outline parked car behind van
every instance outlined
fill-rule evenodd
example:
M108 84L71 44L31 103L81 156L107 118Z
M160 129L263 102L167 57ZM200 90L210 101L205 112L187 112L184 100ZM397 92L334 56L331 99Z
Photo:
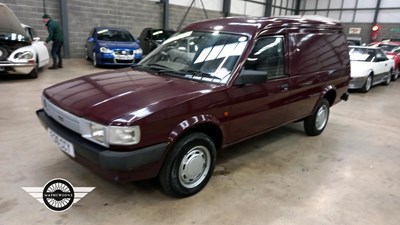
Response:
M86 44L86 60L92 60L94 66L96 67L102 65L108 65L129 66L136 62L140 61L142 59L143 55L142 49L140 47L140 42L136 40L133 36L128 30L120 28L106 27L94 27L90 32Z
M184 197L192 195L202 190L211 177L214 169L218 150L241 141L295 121L304 121L305 132L312 136L321 134L327 125L331 106L349 97L347 91L350 78L350 64L347 44L342 25L327 18L318 19L297 17L247 18L229 18L203 21L191 24L165 42L132 68L105 73L89 75L51 86L43 91L43 108L37 111L38 116L53 140L69 157L106 177L116 181L130 181L158 177L164 190L173 196Z
M143 51L143 54L146 55L156 48L175 33L175 31L171 30L161 29L157 29L148 27L143 29L138 39L140 40L140 44Z

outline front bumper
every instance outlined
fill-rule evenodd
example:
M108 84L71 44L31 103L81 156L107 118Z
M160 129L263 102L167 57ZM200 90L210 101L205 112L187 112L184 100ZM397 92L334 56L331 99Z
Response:
M142 169L145 167L152 168L154 167L147 167L152 164L160 165L167 147L167 143L163 143L132 151L126 152L120 152L112 151L104 147L89 141L83 138L78 134L62 126L53 119L47 115L43 109L41 109L36 112L39 119L43 126L47 129L49 128L60 136L73 144L75 153L75 157L73 159L79 163L101 174L108 178L125 181L137 180L140 175L131 176L135 171L135 169ZM145 175L143 179L157 175L158 171L157 169L153 171L144 171ZM155 166L154 168L158 168L160 166Z
M124 56L117 56L113 54L115 53L100 53L98 54L97 55L97 60L98 64L105 65L131 65L140 61L143 57L143 55L141 54L128 55Z
M352 77L349 83L349 89L361 89L364 85L366 81L367 77L367 76L363 77L354 77L354 78Z
M28 74L35 68L36 64L37 63L33 63L25 62L27 63L20 62L16 63L11 61L0 61L0 75L1 73L10 74Z

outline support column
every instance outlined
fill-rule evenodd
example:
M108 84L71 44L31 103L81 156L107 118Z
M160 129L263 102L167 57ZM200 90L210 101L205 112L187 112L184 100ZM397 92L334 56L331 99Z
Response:
M269 17L271 16L272 12L272 0L266 0L265 11L264 16Z
M295 4L295 15L299 15L300 14L300 10L301 0L294 0L296 1Z
M64 43L63 48L64 58L68 58L70 57L69 40L68 18L67 0L60 0L60 8L61 20L61 24L63 32L64 38Z
M223 12L222 10L224 17L228 17L230 16L231 0L223 0Z

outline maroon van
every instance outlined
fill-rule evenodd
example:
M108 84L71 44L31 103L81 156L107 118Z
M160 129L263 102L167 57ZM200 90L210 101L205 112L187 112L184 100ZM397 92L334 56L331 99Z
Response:
M229 18L203 21L191 24L170 38L140 62L131 68L99 73L81 77L54 85L43 91L43 108L36 112L52 139L60 149L77 162L115 181L130 181L158 177L163 188L169 194L181 197L190 196L200 191L208 182L214 169L218 150L235 143L295 121L303 120L305 131L308 135L319 135L327 125L330 107L342 100L347 100L350 71L348 48L342 25L336 20L299 17L275 17L271 18Z

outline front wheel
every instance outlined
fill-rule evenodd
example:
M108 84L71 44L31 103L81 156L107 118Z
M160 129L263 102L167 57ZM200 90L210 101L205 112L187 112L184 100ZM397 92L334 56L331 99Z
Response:
M208 182L212 174L215 167L216 155L216 149L214 144L210 137L203 133L192 133L177 141L171 150L165 161L159 176L159 179L162 187L166 193L176 197L187 197L195 194L202 190Z
M93 65L94 67L98 67L97 58L96 54L97 53L93 52Z
M394 73L392 77L392 81L396 81L398 78L400 72L399 68L400 66L400 64L398 68L396 68L396 71L395 69Z
M326 126L328 122L329 115L330 109L330 104L324 97L318 105L314 113L308 117L304 120L304 128L307 135L312 136L316 136L322 133Z
M390 70L390 71L386 80L383 84L386 86L388 86L390 83L392 78L393 70Z
M35 66L29 74L29 76L28 74L29 78L36 79L38 77L39 69L39 61L37 57L36 61L36 65Z
M371 73L367 78L365 82L365 83L361 89L361 92L366 93L370 90L372 85L373 79Z

